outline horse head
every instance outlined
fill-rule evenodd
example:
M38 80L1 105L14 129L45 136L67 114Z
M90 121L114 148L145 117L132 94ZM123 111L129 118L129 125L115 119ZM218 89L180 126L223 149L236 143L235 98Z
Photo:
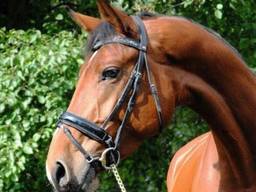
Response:
M101 142L74 128L72 118L83 120L93 123L97 130L102 128L107 135L115 140L119 134L117 143L113 144L115 149L118 150L115 154L123 159L135 151L145 138L151 137L159 133L160 128L160 124L167 122L174 107L174 96L171 97L172 87L168 86L166 82L161 83L159 78L155 76L156 71L164 76L168 75L163 71L157 71L156 66L161 62L161 56L157 47L153 46L155 42L156 31L149 27L151 19L146 17L138 24L135 19L123 12L112 7L104 1L98 1L98 8L102 19L99 19L78 13L71 10L70 14L74 21L90 34L87 47L87 56L84 63L81 67L78 80L75 91L66 113L62 120L66 122L59 127L54 133L47 158L46 166L48 178L57 191L76 191L89 189L89 184L93 181L97 173L102 169L97 166L90 164L84 156L83 151L95 161L94 157L101 157L106 149L106 143ZM139 25L145 25L146 45L147 50L142 46L141 37L144 38ZM121 133L119 130L121 125L123 125ZM148 67L152 68L152 72ZM134 108L130 111L130 107Z

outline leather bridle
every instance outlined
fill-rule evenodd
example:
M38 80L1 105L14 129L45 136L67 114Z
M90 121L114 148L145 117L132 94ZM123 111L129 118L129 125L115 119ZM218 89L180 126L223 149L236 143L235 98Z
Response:
M100 41L96 42L93 48L93 51L100 49L103 45L116 43L131 47L137 49L139 53L138 59L131 73L130 77L114 107L101 126L99 126L87 120L72 113L68 112L62 113L58 120L57 127L63 128L64 132L70 140L84 156L91 165L96 166L101 166L106 169L110 169L111 164L117 165L120 159L120 155L119 151L121 134L131 114L136 100L143 71L145 69L151 93L154 99L159 121L159 126L161 131L163 125L162 114L160 103L156 87L151 78L152 74L149 67L147 60L146 54L147 50L148 39L145 27L142 21L138 16L134 16L133 18L137 26L140 37L140 41L130 38L117 36L113 38ZM82 147L80 143L76 140L69 129L65 125L72 127L76 129L91 139L96 141L105 145L106 148L101 155L96 157L91 154ZM123 119L118 127L116 135L114 139L107 132L105 128L109 121L113 121L113 117L117 115L121 108L127 101L127 107Z

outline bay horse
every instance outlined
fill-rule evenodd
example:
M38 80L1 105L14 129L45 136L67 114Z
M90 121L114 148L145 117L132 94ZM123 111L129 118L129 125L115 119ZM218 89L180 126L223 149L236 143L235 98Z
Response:
M172 16L172 17L143 14L139 17L132 17L108 4L105 0L99 0L97 3L101 19L96 18L72 11L70 13L74 21L90 34L87 47L88 53L84 63L81 67L79 77L73 97L67 111L60 116L58 127L53 136L50 146L46 163L47 177L55 189L62 192L86 191L95 180L96 174L102 170L118 163L120 157L124 159L136 150L145 139L156 135L161 131L160 125L167 126L176 107L182 105L188 106L200 114L208 123L211 131L194 139L179 150L171 161L167 175L167 188L169 192L251 192L256 191L256 81L255 77L235 50L222 39L202 26L184 18Z

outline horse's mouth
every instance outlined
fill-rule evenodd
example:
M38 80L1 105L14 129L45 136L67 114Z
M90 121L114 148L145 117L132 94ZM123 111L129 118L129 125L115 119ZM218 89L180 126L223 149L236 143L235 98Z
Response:
M98 189L99 185L99 181L98 177L94 177L91 181L90 183L84 183L81 188L81 192L83 191L84 192L94 192Z
M81 190L79 191L84 192L95 192L99 186L99 180L96 176L96 172L94 168L90 167L89 169L84 176L83 182L80 186Z

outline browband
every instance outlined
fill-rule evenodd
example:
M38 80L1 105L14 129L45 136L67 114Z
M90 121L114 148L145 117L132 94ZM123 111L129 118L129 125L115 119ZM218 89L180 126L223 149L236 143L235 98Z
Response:
M132 47L139 50L146 52L146 46L141 46L141 43L139 41L126 37L117 36L109 39L108 39L97 41L93 47L93 49L91 50L95 51L97 50L104 45L109 44L117 43L118 44L122 44L127 46Z

